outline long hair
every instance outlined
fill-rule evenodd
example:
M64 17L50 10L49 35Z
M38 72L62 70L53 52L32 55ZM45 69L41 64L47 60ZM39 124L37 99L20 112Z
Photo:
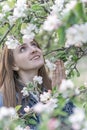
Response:
M12 67L14 63L14 59L13 54L11 49L8 49L6 45L5 45L3 49L2 48L2 52L0 58L0 89L2 90L3 98L4 106L11 107L9 106L15 107L17 105L16 101L17 103L16 98L16 92L20 93L18 94L21 95L18 79L18 75L17 72L12 69ZM49 78L44 65L39 69L38 74L39 75L43 77L43 83L42 87L43 86L47 89L51 89L51 82ZM39 48L40 48L38 44L37 43L38 47Z

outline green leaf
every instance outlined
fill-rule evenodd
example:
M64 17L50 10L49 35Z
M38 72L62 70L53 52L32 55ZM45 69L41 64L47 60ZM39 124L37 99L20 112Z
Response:
M40 4L35 4L31 6L31 9L34 11L39 11L43 9Z
M67 27L73 26L72 25L77 23L78 21L78 16L77 18L75 12L71 10L71 11L68 18L66 22L67 23Z
M79 1L75 8L74 13L75 11L76 15L79 19L83 19L84 22L85 20L85 16L86 18L85 14L83 4L80 2Z
M59 39L58 43L63 45L65 42L65 26L61 26L58 30L58 35Z
M77 77L81 76L80 75L80 74L77 70Z
M19 111L22 106L23 105L18 105L15 107L16 111Z
M17 0L8 0L8 3L11 8L14 8L16 1Z
M21 26L21 30L26 28L27 26L27 24L26 23L22 23Z
M38 123L33 119L29 119L28 123L29 121L29 124L36 125Z
M32 82L30 82L29 85L28 85L30 89L33 88L34 88L34 86Z

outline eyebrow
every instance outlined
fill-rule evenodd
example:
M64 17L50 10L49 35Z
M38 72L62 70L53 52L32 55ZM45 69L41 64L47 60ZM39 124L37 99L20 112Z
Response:
M22 43L24 44L21 44L17 47L19 48L26 45L26 43Z
M21 43L23 44L19 44L18 49L23 46L26 46L27 43ZM36 43L36 45L38 44L34 41L32 41L31 44L34 43Z

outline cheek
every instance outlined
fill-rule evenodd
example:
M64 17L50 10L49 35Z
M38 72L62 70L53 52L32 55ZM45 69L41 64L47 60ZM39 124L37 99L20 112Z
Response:
M15 64L19 66L23 64L24 62L25 64L25 61L26 57L22 56L18 56L14 57Z

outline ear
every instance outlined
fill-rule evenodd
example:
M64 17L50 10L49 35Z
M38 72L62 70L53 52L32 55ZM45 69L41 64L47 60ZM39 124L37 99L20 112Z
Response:
M19 71L19 67L15 65L13 67L12 65L12 70Z

